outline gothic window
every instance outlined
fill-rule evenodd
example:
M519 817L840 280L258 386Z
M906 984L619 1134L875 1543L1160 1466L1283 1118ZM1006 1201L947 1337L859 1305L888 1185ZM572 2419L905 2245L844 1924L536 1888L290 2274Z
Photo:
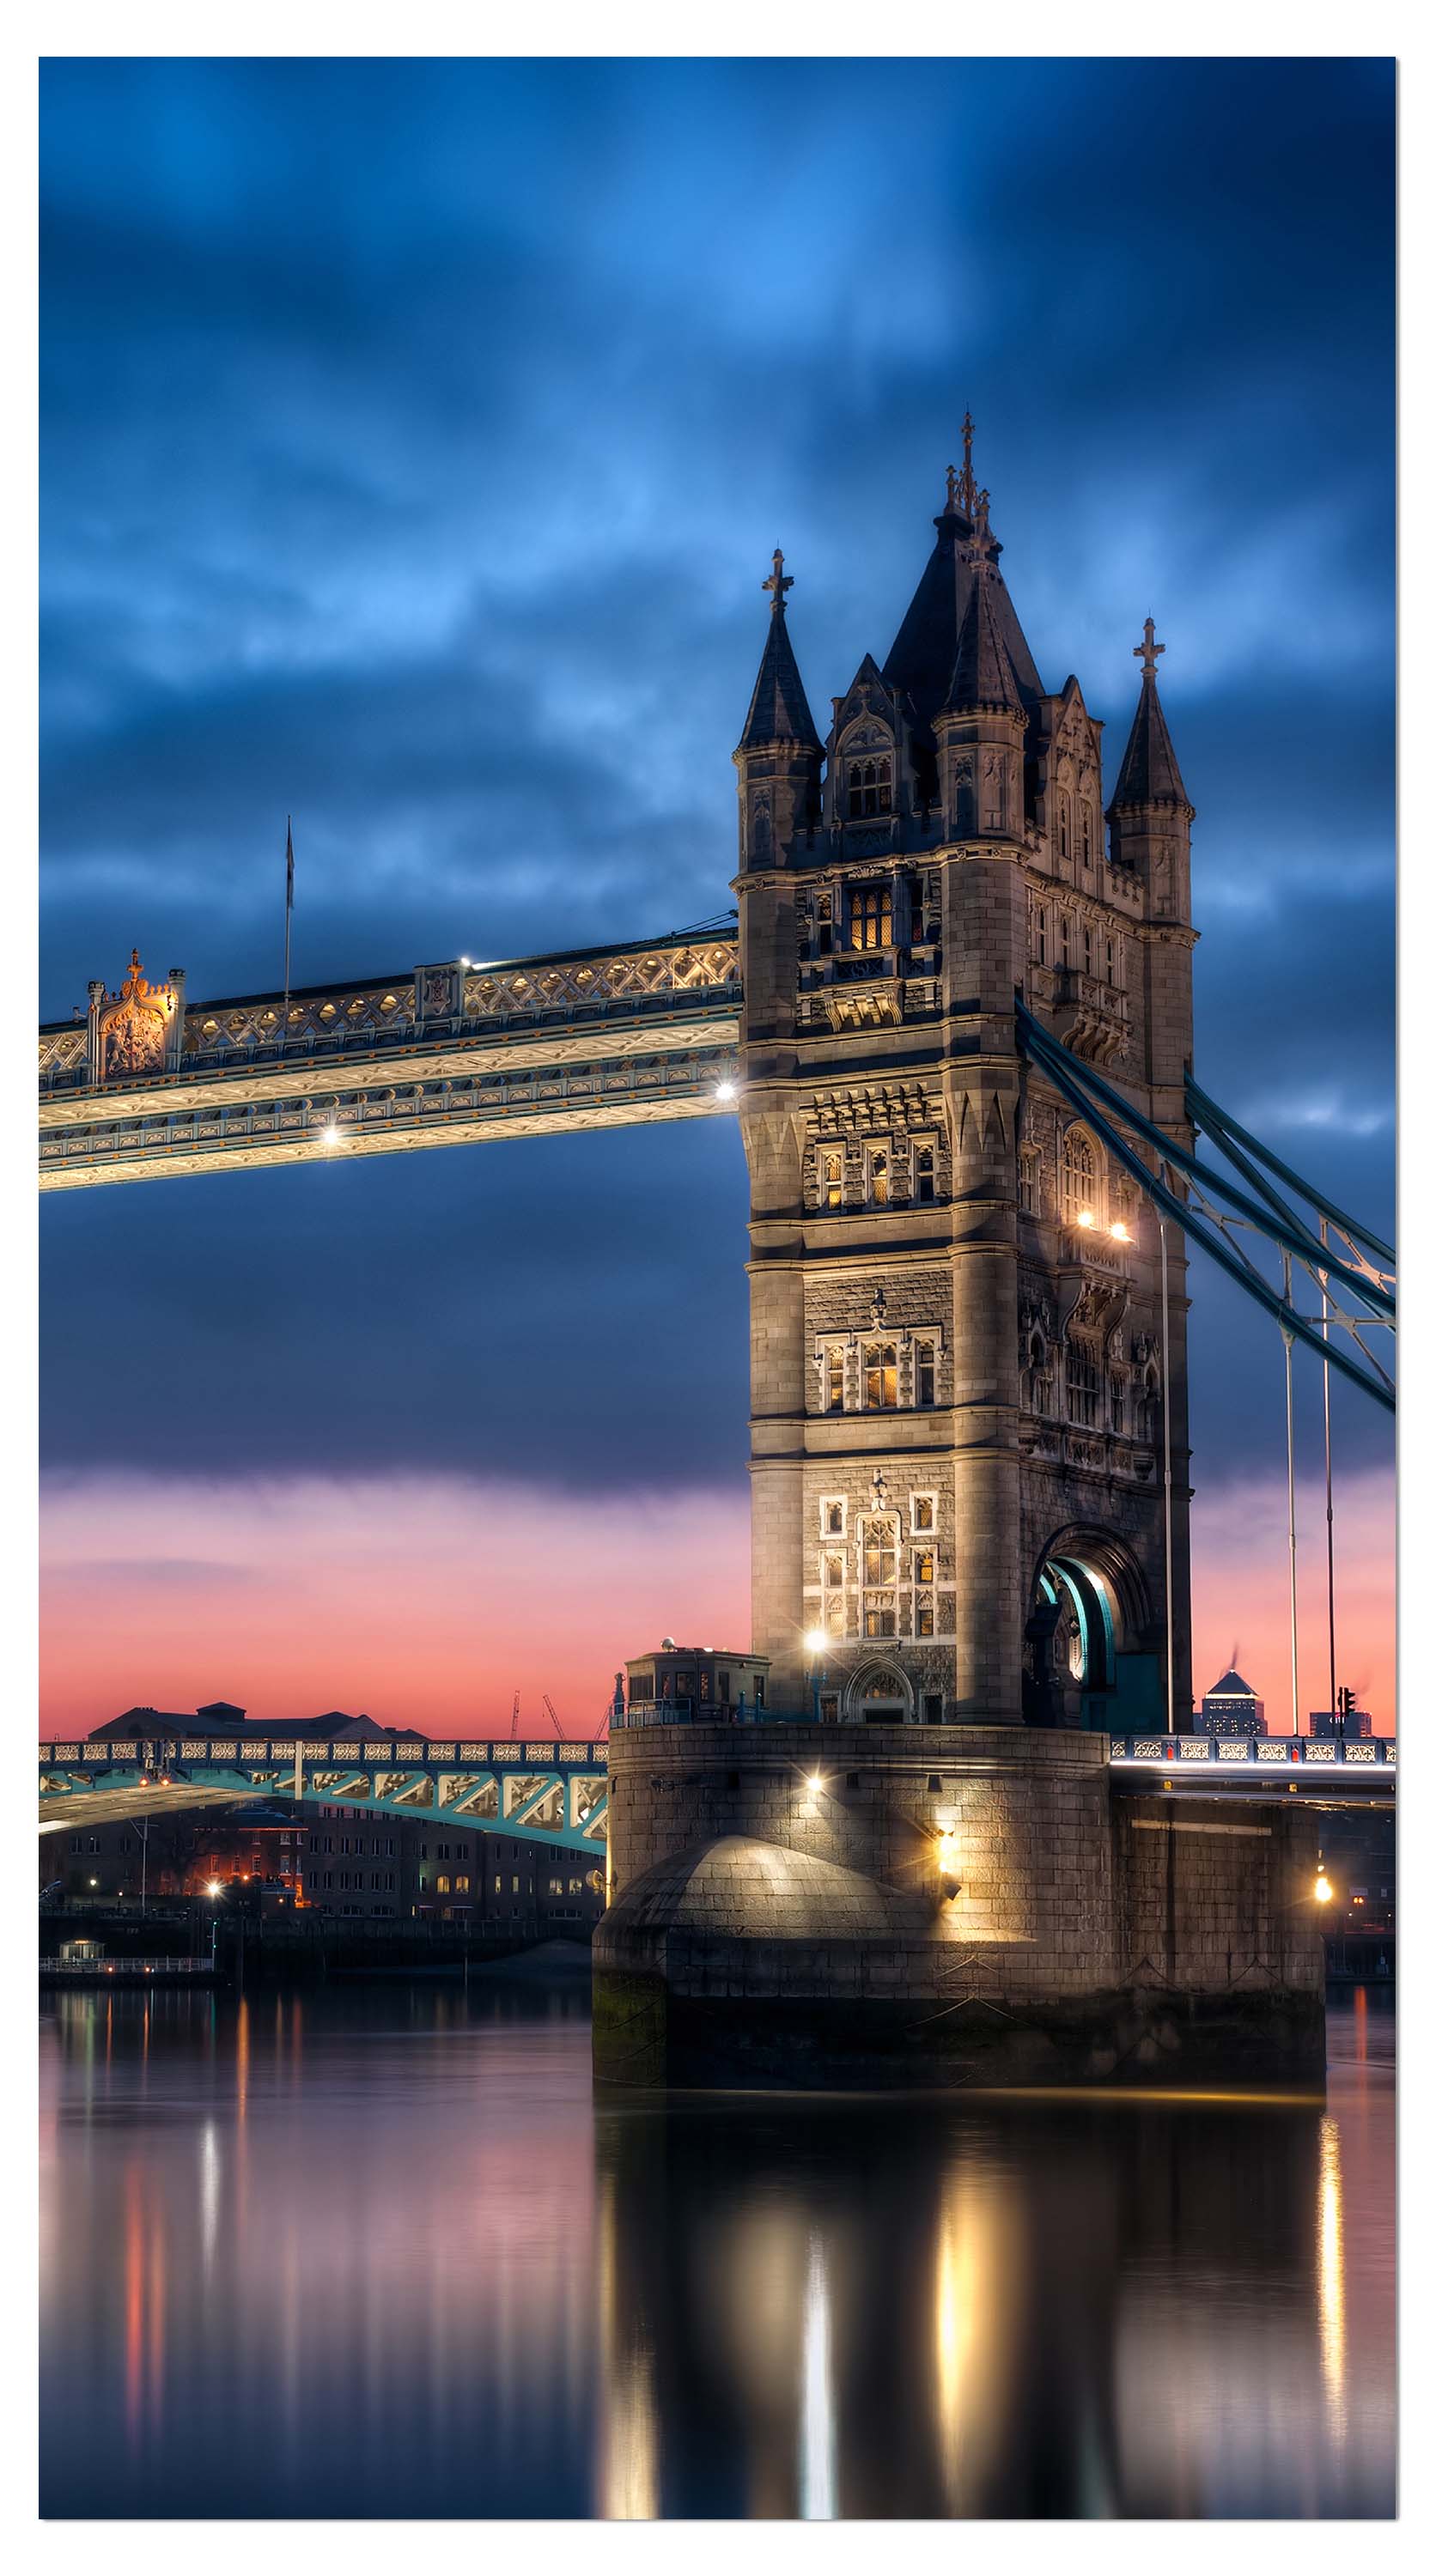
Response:
M916 1345L914 1381L915 1402L920 1406L932 1406L936 1400L936 1351L932 1341L921 1341Z
M1095 1151L1091 1140L1082 1129L1074 1126L1068 1129L1063 1139L1061 1169L1061 1210L1063 1222L1069 1225L1095 1224L1098 1213L1098 1177Z
M1058 840L1060 857L1067 858L1070 854L1070 806L1067 794L1063 792L1058 797Z
M1006 786L1005 763L1002 755L995 751L988 751L983 758L983 798L984 830L1001 831L1005 826Z
M935 1634L934 1621L934 1599L931 1593L920 1592L915 1595L914 1606L914 1634L919 1637L931 1637Z
M1048 1347L1040 1326L1034 1325L1027 1339L1020 1392L1023 1409L1042 1415L1050 1409L1051 1377Z
M850 917L851 945L854 950L867 951L886 949L892 945L893 933L892 889L890 884L855 889L852 895Z
M830 1347L825 1358L826 1381L824 1410L830 1413L841 1413L844 1409L844 1357L840 1347Z
M913 1148L913 1198L916 1203L927 1204L935 1200L936 1154L934 1144L919 1141Z
M1092 814L1090 804L1083 798L1080 808L1080 826L1081 856L1083 867L1090 869L1092 862Z
M936 1513L935 1498L930 1495L917 1495L912 1498L912 1526L915 1532L924 1533L934 1531L936 1523Z
M1045 906L1039 906L1036 911L1035 918L1036 950L1038 964L1045 967L1048 962L1049 929L1048 914Z
M920 1549L914 1552L912 1571L914 1582L923 1585L931 1585L934 1581L934 1555L932 1549Z
M845 1519L845 1503L840 1499L828 1499L822 1507L824 1532L828 1535L841 1537L844 1533Z
M1125 1434L1127 1410L1127 1389L1125 1379L1115 1376L1110 1383L1110 1427L1114 1434L1121 1436Z
M1090 977L1093 971L1093 934L1090 925L1083 925L1083 948L1084 970Z
M874 1519L867 1524L863 1546L863 1581L865 1589L875 1586L890 1587L896 1582L896 1523L886 1519Z
M1020 1209L1027 1215L1035 1217L1040 1213L1039 1187L1040 1183L1040 1152L1035 1146L1025 1145L1019 1149L1018 1166L1018 1200Z
M1109 985L1115 985L1117 979L1116 970L1116 954L1114 940L1108 937L1105 944L1106 964L1106 980Z
M1100 1378L1095 1353L1080 1340L1067 1343L1066 1366L1067 1417L1072 1423L1088 1428L1096 1428L1100 1390Z
M845 1580L844 1561L842 1555L828 1554L823 1561L824 1582L830 1588L841 1589Z
M863 1354L864 1388L864 1404L866 1409L890 1409L897 1405L897 1345L891 1341L865 1344Z
M1060 962L1063 969L1069 969L1071 964L1071 935L1072 927L1070 917L1064 910L1059 917L1060 943Z
M868 1196L871 1203L880 1206L889 1205L891 1176L889 1153L884 1149L871 1149L868 1156Z
M857 819L890 812L892 803L892 763L889 754L848 761L848 819Z
M890 1592L879 1592L867 1595L864 1605L863 1634L868 1638L890 1638L896 1636L896 1608L894 1595Z
M820 1159L820 1196L822 1204L831 1210L840 1210L843 1203L843 1158L842 1151L824 1151Z
M817 898L817 950L820 957L830 955L832 948L832 897L827 894L820 894Z

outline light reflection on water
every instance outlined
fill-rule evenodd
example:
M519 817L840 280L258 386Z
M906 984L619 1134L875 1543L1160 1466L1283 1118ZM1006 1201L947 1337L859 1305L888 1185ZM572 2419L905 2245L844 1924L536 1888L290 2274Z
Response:
M682 2095L614 2107L590 2093L586 1989L563 1977L318 1987L300 1995L66 1994L42 2010L43 2511L63 2515L975 2517L1389 2515L1394 2509L1394 2120L1392 1999L1379 1989L1332 1999L1328 2098L992 2095L945 2102Z

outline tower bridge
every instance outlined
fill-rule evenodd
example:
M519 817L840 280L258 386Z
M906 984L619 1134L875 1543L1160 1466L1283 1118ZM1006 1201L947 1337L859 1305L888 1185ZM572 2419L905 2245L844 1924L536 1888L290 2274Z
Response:
M1282 1329L1389 1401L1390 1376L1367 1338L1395 1317L1389 1249L1312 1191L1310 1223L1289 1202L1295 1177L1220 1113L1192 1079L1193 813L1157 688L1158 640L1150 617L1116 784L1104 788L1104 727L1075 676L1044 684L1009 592L967 422L925 567L885 660L866 653L818 734L786 621L792 577L775 551L760 665L739 742L737 916L652 941L481 965L455 959L368 981L193 1004L178 970L153 986L140 968L40 1036L41 1186L62 1188L734 1111L748 1166L753 1635L776 1725L736 1730L625 1728L612 1736L606 1826L613 1901L598 1938L600 2060L628 2076L724 2062L785 2078L821 2030L824 2063L894 2070L884 1998L932 1994L942 2074L1102 2072L1141 2053L1270 2050L1294 2067L1320 2063L1321 1945L1308 1897L1300 1793L1235 1822L1211 1778L1208 1815L1184 1805L1190 1672L1187 1241L1239 1276ZM1194 1152L1199 1127L1245 1177L1224 1186ZM1125 1785L1114 1745L1159 1747ZM1294 1270L1320 1287L1320 1327L1298 1306ZM1260 1276L1260 1240L1282 1264L1279 1288Z

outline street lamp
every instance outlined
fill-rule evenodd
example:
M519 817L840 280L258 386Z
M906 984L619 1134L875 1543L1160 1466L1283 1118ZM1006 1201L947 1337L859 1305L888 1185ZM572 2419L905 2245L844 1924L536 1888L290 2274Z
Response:
M1334 1892L1330 1881L1323 1871L1316 1879L1313 1892L1315 1900L1320 1906L1331 1902Z
M216 1879L210 1879L206 1884L205 1893L212 1899L217 1899L222 1893L222 1883Z

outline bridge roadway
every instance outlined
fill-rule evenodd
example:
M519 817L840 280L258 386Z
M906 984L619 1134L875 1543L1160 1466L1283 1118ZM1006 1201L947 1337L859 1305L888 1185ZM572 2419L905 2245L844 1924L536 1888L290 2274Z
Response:
M484 965L460 959L394 976L297 990L264 994L186 1006L180 970L152 993L135 975L118 996L92 983L88 1015L39 1030L40 1188L58 1189L308 1160L339 1150L363 1154L722 1114L735 1064L741 1000L735 931L722 930Z
M608 1799L607 1750L603 1743L448 1741L398 1737L385 1741L313 1743L288 1739L175 1738L41 1743L39 1750L40 1830L202 1805L228 1805L266 1794L425 1818L442 1824L523 1837L576 1852L605 1849Z
M263 1794L404 1814L581 1851L607 1845L607 1744L407 1739L316 1744L285 1740L196 1739L49 1742L39 1747L40 1830L197 1806L227 1805ZM1345 1743L1306 1738L1218 1739L1188 1736L1113 1738L1108 1757L1114 1788L1236 1800L1284 1792L1321 1805L1363 1805L1391 1800L1396 1787L1395 1739Z

